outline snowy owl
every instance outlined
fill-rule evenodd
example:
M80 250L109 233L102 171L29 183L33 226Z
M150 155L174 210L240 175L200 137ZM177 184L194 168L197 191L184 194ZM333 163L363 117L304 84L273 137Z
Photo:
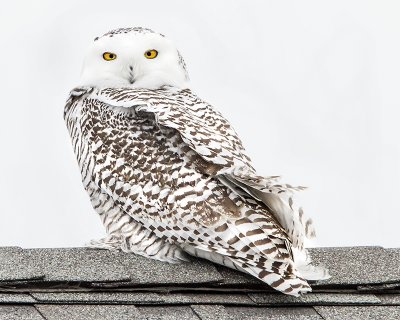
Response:
M192 92L184 60L172 42L163 35L144 28L122 28L108 32L94 40L85 58L79 86L72 90L65 106L64 115L81 172L83 184L94 208L100 216L107 233L106 238L89 243L95 247L128 252L171 263L186 261L189 254L250 274L283 293L296 296L312 290L306 281L328 278L325 268L311 266L303 241L315 235L311 220L305 218L302 209L295 206L292 193L302 188L280 183L278 176L258 176L236 132L220 112Z

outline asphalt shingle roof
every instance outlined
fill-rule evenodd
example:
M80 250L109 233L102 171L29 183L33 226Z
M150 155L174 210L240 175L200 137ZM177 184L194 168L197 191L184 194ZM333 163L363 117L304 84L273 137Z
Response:
M167 264L131 254L84 248L50 249L23 249L15 247L2 247L0 251L0 319L37 320L74 320L175 319L227 319L231 320L242 319L311 319L400 319L400 249L387 249L379 247L319 248L310 250L315 263L322 263L330 269L333 278L327 281L312 283L313 292L297 298L280 294L254 278L227 268L194 258L191 263Z

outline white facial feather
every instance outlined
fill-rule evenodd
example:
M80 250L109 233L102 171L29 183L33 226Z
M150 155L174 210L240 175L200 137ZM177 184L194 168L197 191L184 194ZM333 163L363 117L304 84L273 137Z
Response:
M171 85L178 88L189 88L189 80L183 60L178 51L172 42L162 35L147 29L135 28L129 29L118 29L110 32L101 37L96 38L86 55L84 62L81 78L80 85L85 86L92 86L100 88L108 87L141 88L155 89L165 85ZM149 59L145 57L146 51L155 49L159 54L153 59ZM103 54L107 52L117 55L115 59L108 61L103 58Z

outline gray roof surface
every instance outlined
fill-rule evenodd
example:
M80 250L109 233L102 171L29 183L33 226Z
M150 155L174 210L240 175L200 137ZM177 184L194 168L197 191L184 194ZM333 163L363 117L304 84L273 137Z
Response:
M169 264L126 253L84 248L50 249L23 249L15 247L2 247L0 251L0 319L81 320L166 319L283 319L400 319L400 249L386 249L379 247L319 248L310 250L315 264L323 264L329 268L332 278L326 281L312 283L313 292L297 298L278 293L256 279L233 270L194 258L192 262L179 264Z

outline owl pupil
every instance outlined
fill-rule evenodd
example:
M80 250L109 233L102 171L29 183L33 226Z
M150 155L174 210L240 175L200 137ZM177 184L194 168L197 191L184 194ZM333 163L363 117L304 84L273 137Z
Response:
M147 52L147 56L151 56L151 52Z
M109 55L111 59L115 56L112 54Z

